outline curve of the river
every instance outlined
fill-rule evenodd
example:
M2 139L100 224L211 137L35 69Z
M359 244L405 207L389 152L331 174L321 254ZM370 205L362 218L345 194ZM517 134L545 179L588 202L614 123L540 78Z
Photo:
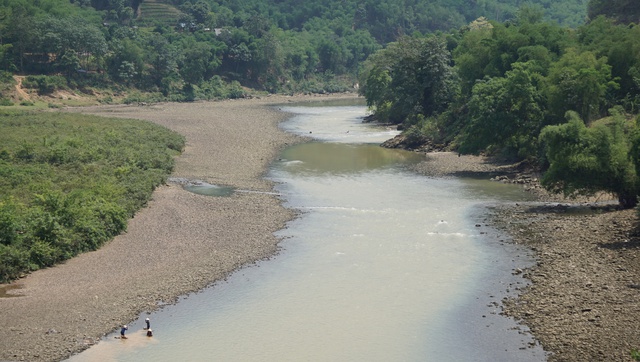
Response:
M394 130L362 123L365 106L285 107L294 116L282 125L287 131L313 137L315 141L289 147L274 164L270 173L286 206L300 211L300 216L280 232L282 250L276 257L236 272L228 279L149 316L144 315L130 327L129 340L121 341L109 336L96 346L70 359L74 361L106 360L131 361L147 360L230 361L544 361L545 354L515 322L499 315L499 304L507 285L523 283L522 278L510 274L513 268L526 266L530 261L525 252L512 245L492 240L475 226L484 204L526 198L521 188L480 180L424 177L412 172L408 166L421 160L422 156L415 153L380 148L377 144L397 134ZM150 317L155 334L153 338L146 338L142 329L145 317Z

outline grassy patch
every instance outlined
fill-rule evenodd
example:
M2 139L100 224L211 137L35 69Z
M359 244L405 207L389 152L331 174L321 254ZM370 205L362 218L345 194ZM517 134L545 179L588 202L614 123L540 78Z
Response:
M0 111L0 182L0 283L12 280L27 272L53 265L88 250L94 250L126 229L127 220L147 203L155 187L165 182L174 165L173 157L185 147L183 137L162 127L144 121L115 119L58 112L26 111L6 109Z

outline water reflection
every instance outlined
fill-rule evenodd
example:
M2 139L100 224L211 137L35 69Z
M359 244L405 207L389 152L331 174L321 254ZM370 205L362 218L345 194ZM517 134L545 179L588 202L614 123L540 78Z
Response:
M184 188L186 190L198 194L208 196L231 196L234 192L234 188L230 187L226 187L208 184L201 184L197 185L185 185Z
M385 149L377 145L370 144L360 145L355 145L339 143L320 143L314 142L292 146L284 151L280 160L287 168L289 172L300 173L325 174L336 174L355 173L398 165L417 163L424 159L423 155L413 152Z

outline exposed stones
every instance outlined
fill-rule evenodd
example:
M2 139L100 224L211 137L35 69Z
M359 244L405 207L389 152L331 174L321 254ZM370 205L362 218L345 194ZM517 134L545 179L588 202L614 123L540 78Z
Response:
M534 267L523 271L522 275L532 281L533 285L525 288L519 297L503 301L504 314L515 318L528 326L544 348L551 353L549 361L628 361L631 348L640 348L640 331L635 326L640 325L639 305L640 295L640 285L629 281L637 277L640 267L640 240L628 236L635 233L636 215L634 210L619 210L611 205L556 203L548 203L533 206L522 203L518 205L504 205L494 209L493 219L496 225L512 235L514 242L530 246L539 260Z

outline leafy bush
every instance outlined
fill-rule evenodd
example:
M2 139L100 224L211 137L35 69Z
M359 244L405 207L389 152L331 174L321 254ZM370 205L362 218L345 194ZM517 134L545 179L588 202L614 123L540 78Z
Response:
M0 244L7 246L13 244L17 239L19 230L21 229L18 223L17 212L17 208L15 204L9 200L5 202L0 202Z
M208 100L217 99L221 99L226 97L226 84L221 77L216 75L206 82L202 84L200 88L200 92L198 95L199 98Z
M246 94L244 90L241 86L239 82L235 81L233 81L228 87L228 93L227 91L228 98L235 99L239 98L243 98L247 95Z
M408 127L404 133L406 138L406 142L409 147L418 147L428 141L439 142L440 140L439 130L436 121L435 117L431 117L427 118L419 114L409 118L404 124Z
M36 89L40 95L50 94L57 90L62 89L67 89L68 87L66 78L62 76L33 75L31 75L25 78L23 85L28 88Z
M549 168L542 178L542 185L548 190L558 193L562 192L565 196L586 195L592 195L599 191L609 192L617 195L621 206L629 208L637 205L637 198L640 181L634 161L629 157L632 146L625 131L625 120L618 115L614 117L614 122L608 125L598 124L593 127L587 127L576 112L567 112L568 123L560 125L545 127L540 136L541 141L545 144L546 155L549 162Z
M15 80L13 79L13 75L11 72L3 71L5 70L0 70L0 83L6 84L7 85L11 85L11 86L15 84Z
M28 270L28 251L11 246L7 246L0 244L0 277L1 275L0 281L6 282L17 278Z

